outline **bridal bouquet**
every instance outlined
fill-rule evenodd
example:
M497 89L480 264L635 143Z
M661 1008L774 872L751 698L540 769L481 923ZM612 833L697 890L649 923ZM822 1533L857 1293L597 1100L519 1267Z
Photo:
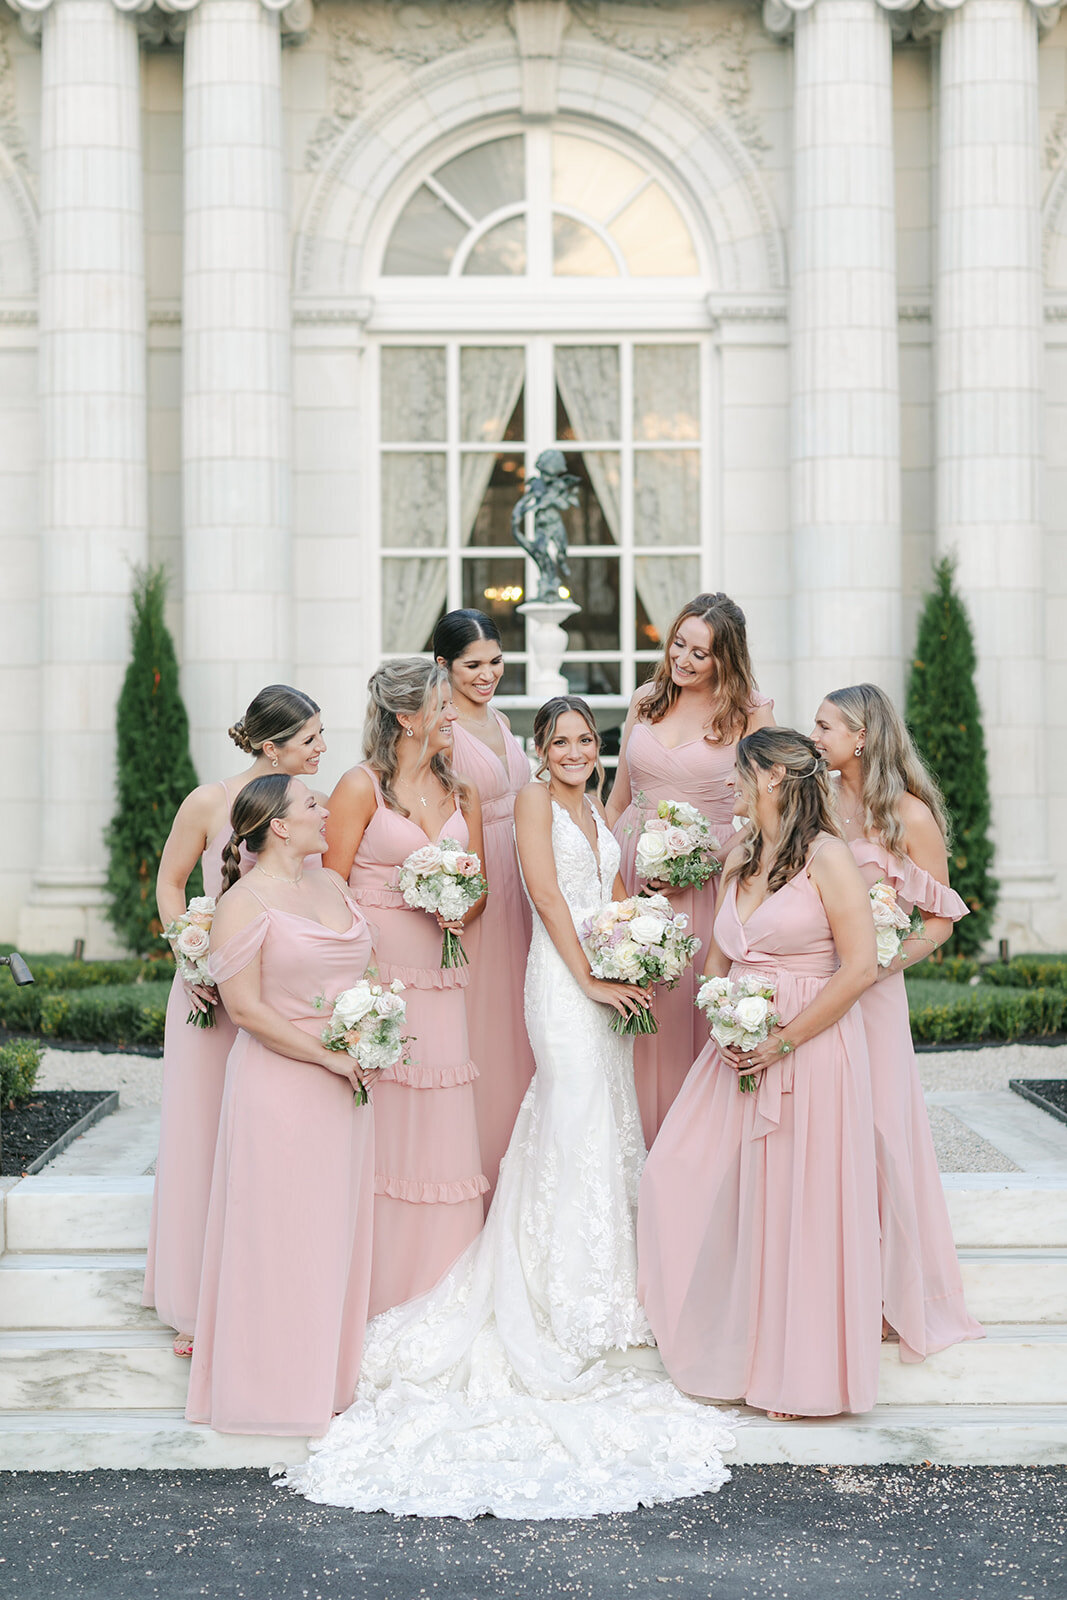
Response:
M877 962L880 967L889 967L899 953L906 938L921 931L923 926L921 915L915 910L909 915L899 905L894 887L884 879L880 879L870 887L869 894L876 931Z
M713 875L721 870L722 863L715 853L720 849L720 841L712 835L707 819L696 807L684 802L667 800L659 802L655 813L645 819L636 852L636 870L639 877L665 880L673 888L702 888Z
M689 918L675 911L662 894L608 903L595 917L586 918L579 930L579 938L595 977L649 986L659 983L672 988L691 962L702 941L685 933ZM615 1012L610 1023L614 1032L631 1034L653 1034L659 1029L651 1008L644 1008L626 1018Z
M388 1068L403 1056L406 1040L402 1032L406 1016L406 1003L401 997L405 985L396 979L386 988L364 979L335 998L330 1019L320 1036L327 1050L348 1052L364 1070ZM366 1105L369 1097L365 1087L361 1085L354 1093L358 1105ZM327 1004L321 995L314 1002L316 1009L321 1009Z
M401 865L399 887L407 906L440 915L444 921L457 921L486 893L487 885L478 856L464 850L459 842L446 836L436 844L429 843L412 852ZM467 964L468 959L459 935L448 929L444 929L441 968L452 968Z
M171 945L179 974L187 985L213 986L208 970L209 939L216 903L212 896L193 897L183 915L167 924L163 936ZM205 1011L191 1009L185 1021L199 1028L209 1028L215 1025L214 1007L209 1005Z
M708 1020L710 1035L720 1047L729 1046L748 1053L765 1041L780 1019L773 1009L775 996L773 987L763 976L752 975L733 980L723 977L711 977L700 986L695 1003ZM748 1073L739 1075L738 1085L741 1092L751 1092L757 1088L757 1075Z

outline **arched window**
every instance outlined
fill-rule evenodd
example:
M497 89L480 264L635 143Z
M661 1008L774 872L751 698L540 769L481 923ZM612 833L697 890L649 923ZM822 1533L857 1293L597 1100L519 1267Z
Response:
M512 667L504 691L523 692L526 630L515 608L532 588L534 573L510 536L510 512L543 449L558 444L580 481L580 504L566 516L571 552L570 593L582 610L570 620L566 670L573 690L616 700L647 675L670 617L703 582L702 533L711 512L706 449L709 378L704 297L708 284L693 231L665 177L623 145L571 125L501 129L441 158L410 182L380 240L380 275L376 283L378 460L383 654L423 651L439 615L455 606L478 606L498 620Z

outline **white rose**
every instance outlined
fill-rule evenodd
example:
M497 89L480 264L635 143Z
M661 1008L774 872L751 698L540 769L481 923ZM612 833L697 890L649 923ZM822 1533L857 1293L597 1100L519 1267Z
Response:
M362 982L340 995L335 1002L333 1012L333 1020L337 1022L346 1030L355 1026L372 1011L375 1005L375 998L368 983Z
M758 996L750 996L738 1000L735 1004L734 1009L738 1020L746 1032L758 1032L765 1022L770 1010L769 1003L765 998Z
M399 994L390 991L377 998L377 1013L384 1018L403 1016L406 1012L406 1003Z
M663 918L652 915L641 915L633 919L629 925L629 935L636 945L646 946L662 944L667 926Z
M201 896L190 899L187 910L191 912L213 914L216 908L215 898L211 896Z
M208 931L199 925L192 924L182 930L176 942L176 948L181 955L191 961L198 961L207 955L210 941Z
M899 932L894 926L878 927L876 935L877 963L880 967L888 967L897 956L900 946Z
M435 844L429 843L411 853L403 864L404 868L419 877L424 877L440 869L444 863L443 853Z
M712 1023L710 1032L716 1043L721 1047L735 1046L741 1042L743 1035L741 1028L727 1022L717 1020Z
M691 835L685 827L673 827L664 835L670 854L675 857L689 854L695 846Z
M719 999L729 994L731 989L731 983L728 977L710 977L704 981L699 991L698 1000L701 1005L706 1005L714 999Z
M656 872L649 870L663 864L669 856L666 832L642 832L637 848L638 868L643 876L657 876Z
M674 808L677 821L681 824L695 827L701 831L706 824L706 820L703 814L695 807L688 803L682 802L676 802Z

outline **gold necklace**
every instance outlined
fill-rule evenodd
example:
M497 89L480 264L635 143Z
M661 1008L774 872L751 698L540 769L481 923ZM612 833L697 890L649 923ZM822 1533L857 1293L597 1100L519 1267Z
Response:
M255 867L266 876L277 881L281 881L291 886L294 886L302 881L303 869L296 878L290 878L284 875L271 873L265 868L257 862Z

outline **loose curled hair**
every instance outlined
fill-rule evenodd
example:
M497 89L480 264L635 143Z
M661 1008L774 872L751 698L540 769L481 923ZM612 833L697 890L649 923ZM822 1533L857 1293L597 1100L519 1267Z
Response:
M757 691L748 649L745 616L740 607L723 592L698 594L680 610L664 640L664 649L647 694L640 703L638 717L651 723L659 722L673 706L681 691L671 678L670 647L684 621L691 617L704 622L711 632L711 652L715 667L712 689L716 703L708 735L725 743L731 743L743 736L757 698Z
M499 630L493 619L477 609L458 609L449 612L439 620L434 630L432 641L432 652L435 659L450 669L471 643L482 640L491 640L500 646L501 638Z
M282 773L272 773L252 780L236 796L231 811L232 833L222 852L222 886L220 894L225 893L242 875L241 850L243 844L253 854L258 855L266 844L271 822L288 814L290 802L289 791L290 777Z
M536 751L539 758L539 765L534 776L541 781L549 771L547 753L561 716L569 712L575 712L582 717L596 741L596 796L600 798L605 776L604 769L600 759L601 737L592 711L584 699L574 695L556 696L544 703L536 712L533 725L533 737Z
M864 809L864 832L874 833L893 856L905 854L906 830L900 815L899 802L905 794L911 794L928 806L947 845L950 828L940 790L915 748L904 721L884 691L874 684L865 683L832 691L824 698L838 709L848 728L855 734L866 732L861 754L862 802Z
M243 715L228 731L231 739L244 752L257 756L262 753L264 743L271 742L280 748L294 737L310 718L320 712L320 707L305 693L285 685L273 684L260 690Z
M741 787L754 799L760 773L769 772L776 764L786 769L778 784L779 836L768 878L768 893L774 893L804 868L811 842L821 833L842 837L834 809L827 765L809 738L794 730L778 727L759 729L741 739L737 745L736 770ZM740 864L729 871L741 885L760 871L764 841L755 821L755 805L751 809L752 832L745 844Z
M398 719L401 714L415 718L440 706L443 690L449 685L448 670L419 656L388 661L372 675L368 683L369 697L363 735L363 757L377 774L382 794L389 807L405 817L411 814L400 802L394 788L398 770L397 747L405 731ZM448 755L439 751L431 760L431 769L449 796L457 796L462 809L467 807L469 786L454 773Z

